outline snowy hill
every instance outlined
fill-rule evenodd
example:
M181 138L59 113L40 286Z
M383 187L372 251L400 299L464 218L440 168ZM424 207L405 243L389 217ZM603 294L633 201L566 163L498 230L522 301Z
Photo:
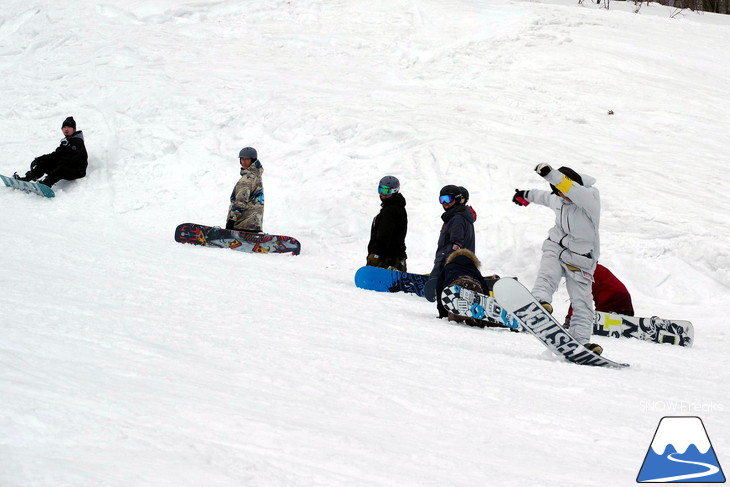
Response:
M0 282L0 486L326 486L625 485L634 481L661 416L701 415L721 464L730 464L730 366L726 310L730 305L730 214L727 140L730 124L730 17L689 12L671 19L672 10L651 3L634 15L631 3L612 2L610 10L571 1L377 0L368 2L196 0L51 2L7 0L0 15L0 63L4 77L0 124L5 139L0 174L25 171L35 156L55 150L64 118L72 114L86 137L91 166L85 180L58 183L53 201L0 187L2 274ZM411 271L429 272L441 223L437 192L445 183L467 186L477 213L477 253L486 272L517 276L531 286L552 213L543 207L518 208L510 200L515 188L546 187L532 169L539 162L570 166L595 177L602 196L602 260L631 290L637 314L692 320L698 337L690 350L626 340L598 339L609 358L633 365L621 371L581 367L557 361L532 336L456 326L435 318L435 306L415 296L366 292L353 287L353 274L364 263L371 219L378 213L377 181L387 173L399 177L409 210L408 265ZM174 226L185 221L222 225L238 172L237 150L248 145L257 148L265 170L266 211L263 229L295 236L303 243L301 256L251 255L175 244ZM554 304L559 317L568 309L567 294L560 292Z

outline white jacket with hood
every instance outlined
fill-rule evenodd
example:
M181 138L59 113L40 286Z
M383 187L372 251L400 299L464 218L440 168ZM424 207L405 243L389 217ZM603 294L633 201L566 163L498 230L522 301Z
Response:
M536 190L529 190L524 197L529 201L552 208L556 215L555 225L549 230L548 237L541 250L556 252L561 262L567 265L577 267L592 276L600 253L600 242L599 231L601 207L599 190L593 186L597 180L591 176L579 174L582 183L574 181L559 171L553 169L544 178L571 201L568 201L548 191Z

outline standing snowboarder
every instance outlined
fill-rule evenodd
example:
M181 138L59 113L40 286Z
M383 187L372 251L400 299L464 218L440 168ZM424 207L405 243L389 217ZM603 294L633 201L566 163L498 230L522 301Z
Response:
M368 247L367 265L384 268L391 268L403 272L407 272L406 260L407 258L405 240L408 224L405 198L400 192L400 182L395 176L385 176L379 182L378 191L381 202L381 209L378 215L373 219Z
M453 185L446 185L441 189L439 199L444 211L441 217L443 222L438 241L433 268L430 274L431 279L438 279L449 255L461 249L467 249L475 253L475 238L474 223L476 219L476 212L466 204L469 195L465 188ZM437 307L440 318L448 316L447 312L441 303L442 288L437 288Z
M239 152L240 172L241 177L232 191L226 225L225 229L257 233L262 231L264 208L264 195L262 179L263 168L257 156L257 151L251 147L245 147Z
M73 117L68 117L63 121L61 129L64 136L59 146L54 152L40 156L34 159L30 166L30 170L22 178L15 173L14 178L24 181L36 181L50 187L62 179L71 180L85 177L88 164L88 155L85 147L83 133L76 130L76 123Z
M566 280L566 286L574 309L569 330L574 337L587 348L598 354L603 353L600 345L589 343L592 332L594 312L592 290L593 275L600 252L599 228L601 207L599 190L593 186L595 179L589 176L579 174L572 169L564 166L555 171L546 163L536 165L535 171L550 184L553 193L541 190L516 190L512 200L516 205L525 206L531 202L552 208L556 214L555 222L542 246L542 256L536 281L531 293L552 313L552 298L563 276Z

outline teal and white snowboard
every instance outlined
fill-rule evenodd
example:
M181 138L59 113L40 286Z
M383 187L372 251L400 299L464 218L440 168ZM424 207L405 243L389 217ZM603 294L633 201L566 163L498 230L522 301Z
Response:
M29 182L2 175L0 177L6 186L26 192L37 194L49 198L53 198L55 195L54 191L49 187L37 182Z

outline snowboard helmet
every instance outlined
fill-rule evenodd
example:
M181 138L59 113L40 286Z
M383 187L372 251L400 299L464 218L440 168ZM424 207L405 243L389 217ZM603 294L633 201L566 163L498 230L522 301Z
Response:
M394 176L389 175L384 177L379 181L378 192L381 195L388 196L393 194L399 192L400 188L400 183L398 179Z
M239 159L245 158L254 160L254 161L258 159L257 156L257 152L254 148L250 147L245 147L239 151Z
M583 184L582 177L574 170L566 166L562 166L557 170L569 179L578 184L582 186ZM560 192L555 185L550 185L553 194L557 194Z
M469 192L465 187L461 186L459 188L461 189L463 197L463 202L465 205L468 201L470 196Z
M440 193L439 202L442 204L446 203L450 203L453 201L457 201L457 203L464 203L464 188L454 185L446 185L441 189Z

